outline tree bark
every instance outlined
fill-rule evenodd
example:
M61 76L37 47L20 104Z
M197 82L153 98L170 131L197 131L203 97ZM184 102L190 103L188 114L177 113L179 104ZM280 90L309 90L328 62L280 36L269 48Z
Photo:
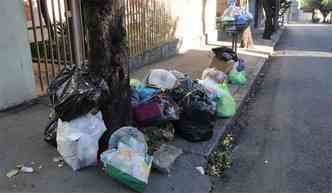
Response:
M85 0L83 5L86 13L86 19L89 37L89 50L88 54L89 64L89 71L96 76L103 77L106 81L110 90L110 97L106 104L101 107L101 109L105 123L110 132L109 133L123 126L129 125L131 116L129 78L128 51L126 40L126 33L123 24L125 7L122 0Z

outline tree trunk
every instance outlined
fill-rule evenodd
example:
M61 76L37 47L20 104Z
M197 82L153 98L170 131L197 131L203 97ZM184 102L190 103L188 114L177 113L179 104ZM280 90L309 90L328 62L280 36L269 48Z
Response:
M110 97L106 104L101 109L105 123L109 131L113 131L123 126L129 125L131 116L129 78L128 51L126 40L126 33L123 24L125 8L123 1L119 0L83 0L86 14L86 19L89 37L89 51L88 55L89 63L89 70L95 75L105 79L110 89Z
M271 39L271 36L274 30L274 21L273 23L274 18L274 14L273 5L274 1L270 0L264 0L263 3L263 7L266 15L265 26L264 32L263 34L263 38L266 39Z

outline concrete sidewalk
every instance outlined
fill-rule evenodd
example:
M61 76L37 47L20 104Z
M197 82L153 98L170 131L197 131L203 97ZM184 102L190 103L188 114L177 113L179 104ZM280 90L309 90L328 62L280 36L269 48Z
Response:
M91 167L78 172L74 172L66 165L59 167L51 160L55 157L59 156L56 150L43 141L43 133L44 127L48 119L48 114L49 108L45 99L39 99L35 103L17 108L4 112L0 112L0 192L99 192L110 192L119 193L132 192L131 190L115 181L111 178L105 175L103 171L98 167ZM200 193L210 192L211 184L208 176L202 175L194 168L200 166L205 167L207 162L206 158L210 153L223 135L227 126L232 122L234 118L227 119L218 120L212 139L206 142L198 143L190 143L180 138L176 138L173 144L184 149L185 153L177 160L173 169L170 175L163 175L155 171L151 173L149 184L146 189L146 193L170 192L181 193L185 192ZM132 73L132 78L143 79L148 70L154 68L176 69L189 74L193 78L199 78L203 69L208 66L209 58L209 50L212 48L208 46L198 50L190 50L187 52L159 63L148 65ZM240 56L247 62L248 85L241 87L231 86L231 90L237 102L238 108L240 107L261 69L271 53L264 50L253 50L249 51L239 49ZM32 164L36 171L34 174L20 174L10 179L5 176L7 172L19 164ZM37 168L41 165L41 169Z

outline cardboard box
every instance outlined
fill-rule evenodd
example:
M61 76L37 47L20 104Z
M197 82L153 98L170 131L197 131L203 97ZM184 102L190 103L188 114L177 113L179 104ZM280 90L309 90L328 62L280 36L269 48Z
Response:
M216 68L216 69L221 71L225 73L226 74L227 74L232 70L234 65L233 63L224 61L219 59L215 56L211 58L210 62L209 67Z

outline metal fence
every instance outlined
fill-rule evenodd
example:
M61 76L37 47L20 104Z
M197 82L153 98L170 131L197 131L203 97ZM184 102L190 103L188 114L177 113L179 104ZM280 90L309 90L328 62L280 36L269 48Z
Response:
M62 68L68 65L75 65L83 62L87 60L87 52L88 48L87 35L87 31L82 12L82 7L79 0L24 0L25 10L25 14L27 19L28 31L33 63L33 69L36 81L38 95L44 95L50 82ZM159 47L161 44L175 40L176 21L171 14L171 0L123 0L126 8L125 13L125 28L127 32L127 42L130 56L142 55L145 50Z
M130 55L139 55L143 54L144 50L153 48L157 47L161 44L167 42L175 40L176 21L171 15L171 1L167 0L125 0L126 8L126 14L125 23L127 34L128 40L128 44Z
M38 95L43 95L45 92L49 83L64 66L73 64L73 58L71 34L69 7L68 0L25 0L25 14L27 19L28 33L32 57L33 69L36 81Z

